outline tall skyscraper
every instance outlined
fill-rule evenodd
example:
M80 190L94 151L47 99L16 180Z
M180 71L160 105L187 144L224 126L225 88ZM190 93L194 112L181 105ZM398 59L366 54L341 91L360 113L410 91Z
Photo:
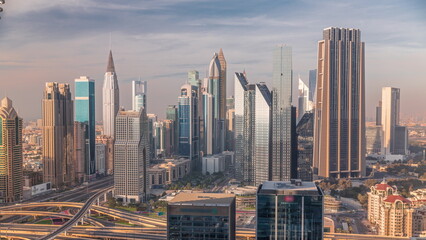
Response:
M179 134L178 115L178 111L176 105L169 105L166 110L166 119L173 121L174 135L173 146L174 146L171 153L173 155L178 153L179 151L179 143L178 145L179 139Z
M146 111L147 109L147 82L145 81L132 81L132 109L135 111L139 111L139 110L142 106Z
M115 198L120 199L125 203L132 203L143 202L146 200L148 192L148 177L147 170L149 162L148 131L147 117L144 109L141 107L139 111L121 111L117 114L116 121L116 132L114 150L114 176Z
M201 163L199 155L199 147L198 104L198 88L189 84L184 84L181 88L180 95L178 98L178 111L179 133L179 154L180 156L189 158L191 161L191 166L193 170L201 170Z
M188 83L193 86L198 87L199 87L199 72L195 70L190 70L192 71L188 71Z
M268 240L272 239L283 240L289 239L296 240L314 240L323 239L323 194L320 188L317 187L314 182L303 182L299 180L292 180L290 181L279 182L267 181L260 185L257 192L256 211L257 220L256 235L256 239L261 240Z
M400 88L384 87L382 90L382 115L381 113L382 120L381 122L383 134L382 149L382 154L388 155L392 154L396 154L395 149L396 141L399 141L395 136L395 128L399 125L400 107Z
M77 183L83 183L86 179L87 174L86 167L86 149L87 151L86 142L86 136L87 136L86 132L88 129L87 124L83 122L74 122L74 129L73 152L73 174L72 179Z
M298 150L293 148L294 144L292 134L292 129L294 130L296 124L292 117L292 108L291 104L292 98L292 50L291 46L281 45L274 48L273 61L273 69L272 108L272 147L271 178L272 181L287 181L297 176L297 159L294 159L294 151Z
M208 93L212 94L214 98L214 104L213 115L215 120L214 133L214 152L219 153L224 151L225 139L225 128L226 106L226 61L224 57L222 48L219 53L220 54L215 53L210 63L209 68L209 74L207 88Z
M83 76L75 80L75 121L85 123L86 128L85 135L86 143L85 170L87 175L90 176L96 173L96 169L95 165L96 161L96 134L95 130L96 125L95 118L95 81L85 76Z
M12 101L6 97L2 99L0 107L0 203L8 203L21 200L23 196L23 172L22 165L23 167L22 144L22 118L19 117L12 105Z
M309 101L315 102L316 85L317 80L316 76L317 74L317 70L315 69L309 71Z
M114 133L115 122L116 116L119 110L119 89L112 53L110 50L107 68L104 79L103 90L103 127L104 135L114 137L115 131Z
M204 129L203 136L204 143L202 144L203 148L203 154L205 155L209 155L214 154L214 123L215 123L213 114L214 96L211 94L207 92L203 92L203 98L202 96L203 104L203 109L202 114L204 114L203 121L204 124L203 131Z
M74 116L73 105L69 84L49 82L45 86L42 103L42 112L43 126L42 133L43 145L42 149L43 169L44 182L51 182L53 187L60 188L71 183L72 179L71 171L73 171L73 133L74 127L73 114Z
M364 44L361 40L361 32L357 29L337 28L331 27L323 30L323 39L318 44L318 61L317 86L314 135L314 171L317 171L319 176L324 177L344 178L351 177L360 177L365 175L365 101Z
M234 142L235 144L234 135L235 110L234 103L234 98L233 96L231 97L226 99L226 119L225 123L226 131L226 135L225 150L228 151L234 151Z
M270 91L264 83L254 84L248 84L244 74L240 73L235 73L235 100L236 112L235 116L236 122L236 151L235 156L237 177L246 184L251 185L258 185L270 179L271 143L271 111L272 99Z
M236 239L235 232L236 219L235 214L236 210L235 195L231 194L215 193L179 193L173 200L168 201L167 212L167 239L174 240L210 239L211 240L219 239L224 240L232 240Z

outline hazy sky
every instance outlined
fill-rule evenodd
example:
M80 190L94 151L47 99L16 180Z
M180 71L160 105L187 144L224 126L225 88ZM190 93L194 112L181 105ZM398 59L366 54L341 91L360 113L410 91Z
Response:
M362 33L362 39L366 44L366 84L367 116L372 116L383 86L401 87L401 113L407 115L426 117L426 1L394 1L390 0L376 1L364 0L350 1L338 0L330 1L304 0L300 1L254 0L233 1L227 0L154 0L150 1L134 0L7 0L0 24L0 96L7 95L14 101L14 105L25 120L41 117L41 100L44 83L50 81L71 83L73 89L73 80L85 74L96 80L97 118L101 117L101 91L110 43L110 32L112 36L112 47L120 88L120 105L130 108L131 81L140 78L148 81L148 112L163 116L167 105L176 104L180 86L186 81L186 72L195 68L203 77L214 52L222 47L228 64L228 96L233 94L233 72L246 70L250 83L265 81L270 86L272 74L272 50L275 45L283 43L293 46L293 65L295 82L299 73L307 83L308 70L316 68L317 43L322 37L322 30L328 26L359 28Z

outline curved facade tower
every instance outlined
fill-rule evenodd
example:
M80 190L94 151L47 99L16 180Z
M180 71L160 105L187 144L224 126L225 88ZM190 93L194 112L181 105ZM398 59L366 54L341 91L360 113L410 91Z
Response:
M115 71L114 63L112 55L112 51L110 51L107 69L104 79L103 92L103 127L104 135L113 137L116 135L114 134L115 118L119 109L119 90L116 72Z

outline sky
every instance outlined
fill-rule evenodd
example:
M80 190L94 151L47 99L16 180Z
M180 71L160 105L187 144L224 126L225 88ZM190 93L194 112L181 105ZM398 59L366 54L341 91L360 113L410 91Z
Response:
M228 64L227 96L233 95L234 72L246 71L250 83L265 82L271 87L272 79L272 50L278 43L293 46L293 61L294 83L297 87L298 74L306 83L309 69L316 69L317 43L322 37L322 30L330 26L360 29L362 38L366 45L366 110L368 118L372 118L377 104L381 96L381 88L387 86L401 88L401 115L426 118L426 1L404 0L360 0L356 1L342 0L319 1L315 0L286 1L282 0L214 0L122 0L118 1L106 0L6 0L0 22L0 97L7 96L12 99L19 114L25 120L41 118L41 99L45 82L68 82L74 90L74 79L80 76L91 76L96 82L97 121L102 119L102 86L109 50L112 49L120 88L120 104L127 109L131 108L131 81L139 79L148 81L148 112L158 114L159 118L164 118L167 105L176 104L180 86L186 82L188 70L200 70L200 77L204 77L213 54L222 48Z

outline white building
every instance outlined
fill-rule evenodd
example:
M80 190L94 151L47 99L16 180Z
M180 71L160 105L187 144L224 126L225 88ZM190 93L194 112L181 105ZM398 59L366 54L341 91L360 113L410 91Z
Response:
M122 200L125 204L145 201L148 193L148 166L149 160L148 131L147 117L145 110L141 108L140 111L120 111L116 118L116 132L114 150L114 176L115 198Z
M147 82L145 81L132 81L132 109L135 111L139 111L139 110L142 106L146 111L147 103Z
M111 51L110 51L108 63L107 70L105 74L103 88L103 127L104 135L114 137L115 118L118 112L119 108L119 90L116 72L115 73L115 68Z
M204 174L204 175L208 173L211 174L219 172L224 172L225 170L225 160L226 162L225 156L221 154L216 154L218 155L205 156L203 157L202 162L202 174Z

